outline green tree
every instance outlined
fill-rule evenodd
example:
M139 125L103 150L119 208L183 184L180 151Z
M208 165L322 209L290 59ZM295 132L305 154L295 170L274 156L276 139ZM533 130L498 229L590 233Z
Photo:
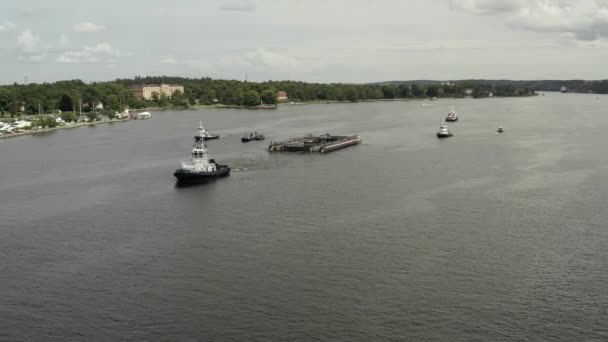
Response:
M59 109L62 111L72 111L74 108L73 102L71 97L69 95L65 94L62 94L59 101Z
M104 108L105 109L113 111L118 111L120 110L119 106L120 108L119 100L117 95L109 95L103 100Z
M262 102L266 105L272 105L277 104L276 93L277 92L273 89L267 89L263 91L260 95Z
M171 99L171 103L176 107L183 108L187 108L189 107L189 103L188 99L180 90L174 92Z
M357 102L359 99L359 95L356 88L354 87L348 87L345 91L345 99L351 102Z
M412 95L415 97L425 97L427 92L426 88L424 86L417 84L413 83L412 85L411 83Z
M257 91L253 90L250 90L243 94L243 104L246 106L256 106L260 104L260 95Z
M391 99L395 98L397 93L397 88L393 85L390 84L382 86L383 95L385 99Z
M152 97L152 101L156 103L158 103L160 99L160 97L158 93L159 92L152 92L151 97Z
M72 112L74 111L65 111L67 112L62 112L60 116L65 122L74 122L78 120L78 119L77 115Z
M4 112L5 111L9 111L10 109L11 103L15 101L14 97L14 93L10 90L6 88L0 88L0 111Z
M429 97L437 97L439 92L439 87L437 86L430 86L429 88L428 86L427 94L425 94Z
M169 100L168 96L163 93L162 93L159 98L157 102L159 106L163 108L167 108L169 104Z
M88 119L88 121L92 122L97 120L98 118L98 114L95 112L94 111L86 113L86 115Z

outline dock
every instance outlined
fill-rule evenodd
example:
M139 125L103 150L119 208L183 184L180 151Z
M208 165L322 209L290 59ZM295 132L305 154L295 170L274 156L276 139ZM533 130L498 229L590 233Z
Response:
M293 138L283 141L271 142L269 146L269 152L314 152L325 153L334 151L340 149L359 144L361 142L361 138L357 135L341 136L326 134L315 136L311 134L305 136Z

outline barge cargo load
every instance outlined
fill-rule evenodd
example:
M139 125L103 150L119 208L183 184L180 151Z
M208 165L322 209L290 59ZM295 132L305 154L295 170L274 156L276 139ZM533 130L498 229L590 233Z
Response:
M306 136L293 138L284 141L272 142L269 146L269 151L274 152L313 152L326 153L361 143L361 139L359 135L341 136L337 136L329 134L325 134L317 136L311 134Z

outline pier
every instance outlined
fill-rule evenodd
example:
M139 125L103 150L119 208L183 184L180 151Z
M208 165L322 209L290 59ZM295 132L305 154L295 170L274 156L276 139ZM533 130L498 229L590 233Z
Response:
M316 136L310 134L306 136L291 138L285 141L271 142L269 146L269 152L314 152L325 153L333 151L358 144L361 142L361 138L357 135L345 136L338 136L329 134L325 134Z

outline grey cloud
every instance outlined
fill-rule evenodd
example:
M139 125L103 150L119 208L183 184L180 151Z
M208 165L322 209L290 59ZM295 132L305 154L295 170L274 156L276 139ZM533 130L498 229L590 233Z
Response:
M41 62L45 59L46 55L43 53L23 53L18 56L18 60L21 62L32 63L37 63Z
M60 63L70 64L83 63L103 63L107 64L115 62L118 57L122 56L121 52L117 49L113 48L110 44L105 42L103 43L99 43L94 46L87 46L79 50L71 50L65 52L58 57L56 61Z
M522 8L526 3L526 1L520 0L506 0L501 1L491 0L450 0L450 8L453 10L462 10L476 14L486 15L508 13L514 12Z
M493 15L502 17L510 28L546 33L569 34L577 40L588 41L596 40L603 37L608 37L608 0L531 0L527 1L523 0L506 1L502 0L450 0L449 5L451 9L464 11L478 15Z
M245 0L243 1L229 1L225 2L220 5L220 9L224 11L250 12L251 12L255 11L257 7L255 3L251 1L247 1Z
M76 24L73 28L75 32L85 33L89 33L98 32L106 30L106 28L104 25L100 25L90 22L83 22Z

